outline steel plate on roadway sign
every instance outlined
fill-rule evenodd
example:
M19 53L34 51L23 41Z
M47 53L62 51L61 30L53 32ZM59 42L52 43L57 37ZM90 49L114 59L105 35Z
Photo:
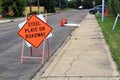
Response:
M39 46L48 35L52 30L52 27L47 24L41 20L41 19L34 15L33 14L30 18L20 30L19 29L18 35L19 35L24 39L27 41L33 46L37 48L39 47Z

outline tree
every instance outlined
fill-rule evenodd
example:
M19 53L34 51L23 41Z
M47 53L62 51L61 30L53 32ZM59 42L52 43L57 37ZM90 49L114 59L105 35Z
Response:
M63 9L68 7L67 0L60 0L61 2L61 8Z
M109 0L108 3L109 12L113 15L115 16L119 13L120 15L120 0Z
M68 4L70 8L74 8L74 2L75 1L71 0L68 2Z
M98 5L102 5L102 0L95 0L97 6ZM105 5L107 5L108 1L109 0L103 0L105 1Z
M93 6L93 1L95 1L95 6L100 5L102 5L102 0L83 0L83 4L84 8L92 8ZM105 6L107 4L108 0L105 0Z
M93 6L93 0L83 0L83 7L87 9L90 8L94 7Z
M10 13L9 16L11 13L10 14L11 11L14 15L15 16L17 17L23 15L23 11L24 12L27 1L25 0L0 0L0 5L2 14L3 13Z
M32 5L36 5L37 1L38 0L27 0L28 2L27 1L30 11L31 14L32 12Z
M67 8L68 6L68 1L66 0L55 0L55 3L56 7L59 7L63 9L63 8Z
M83 6L83 8L92 8L93 6L92 2L94 1L92 0L70 0L69 3L69 7L72 8L78 8L79 6Z
M97 6L98 5L102 5L102 0L95 0L95 5Z
M55 1L53 0L43 0L43 6L45 6L45 10L46 9L48 13L52 13L55 12Z
M81 0L77 0L75 1L76 5L75 8L77 8L82 5L82 1Z
M72 8L77 8L82 5L82 0L72 0L70 1L69 2L69 7Z

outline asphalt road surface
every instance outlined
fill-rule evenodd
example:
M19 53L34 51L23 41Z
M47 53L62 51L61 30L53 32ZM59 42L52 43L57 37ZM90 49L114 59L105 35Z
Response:
M24 59L22 64L20 64L20 60L22 47L22 38L18 36L17 31L18 33L19 27L18 29L18 24L24 21L25 18L22 18L14 20L14 22L8 23L0 24L0 80L31 80L31 79L40 69L44 64L42 65L40 60L36 60ZM48 16L48 22L50 26L52 26L53 29L52 34L53 34L52 38L49 39L50 47L50 53L53 54L54 54L57 49L61 46L66 39L67 37L71 35L71 32L76 28L73 26L69 26L61 27L59 24L61 19L65 17L67 17L69 23L71 23L80 24L81 20L85 17L88 12L88 10L70 10L61 13ZM25 55L30 55L29 49L26 45L25 48ZM46 62L48 59L46 55L46 57ZM34 52L33 55L35 54Z

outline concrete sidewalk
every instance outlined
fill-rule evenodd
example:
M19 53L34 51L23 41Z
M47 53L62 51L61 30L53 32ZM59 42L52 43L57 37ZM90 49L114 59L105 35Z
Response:
M98 24L96 20L94 15L88 14L85 18L80 24L78 28L74 31L70 39L65 46L61 49L56 52L57 56L52 63L42 75L41 78L38 71L37 75L32 79L35 80L119 80L119 74L116 69L116 66L113 61L110 54L109 49L105 42L105 41Z

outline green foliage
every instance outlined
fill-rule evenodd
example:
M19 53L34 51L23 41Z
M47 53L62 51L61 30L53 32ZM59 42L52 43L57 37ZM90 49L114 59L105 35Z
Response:
M102 1L100 0L96 0L95 6L96 5L101 5L102 3Z
M111 53L111 54L113 58L116 63L118 69L120 72L120 36L119 38L120 32L120 21L118 18L118 21L116 25L116 27L114 31L112 31L112 28L114 23L115 17L111 17L109 16L105 17L105 20L102 24L101 17L102 16L96 16L98 23L100 26L104 35L106 41L109 46Z
M27 0L28 3L27 4L28 6L33 5L37 5L38 0ZM41 0L39 0L39 1L40 1Z
M93 6L92 2L94 1L92 0L84 0L83 3L83 7L87 9L90 8L94 7Z
M55 6L58 7L63 8L67 8L68 6L68 1L66 0L55 0Z
M26 3L28 1L24 0L0 0L0 5L2 13L7 13L11 12L15 15L13 16L21 16L23 13L25 9Z
M48 13L52 13L55 12L55 1L53 0L43 0L43 6L45 6L45 10L46 9Z
M83 0L83 4L84 8L87 8L88 9L93 7L93 2L94 0ZM95 5L95 6L100 5L102 5L102 0L95 0ZM108 0L105 0L105 4L107 4Z
M120 0L109 0L108 2L108 6L110 14L116 16L119 12L120 14Z
M67 0L61 0L61 5L60 5L62 9L67 8L68 7L68 3Z
M69 1L69 7L72 8L77 8L82 5L82 1L80 0L71 0L73 1Z
M74 8L74 1L70 1L68 2L69 8Z
M38 14L38 11L32 11L32 12L27 15Z

